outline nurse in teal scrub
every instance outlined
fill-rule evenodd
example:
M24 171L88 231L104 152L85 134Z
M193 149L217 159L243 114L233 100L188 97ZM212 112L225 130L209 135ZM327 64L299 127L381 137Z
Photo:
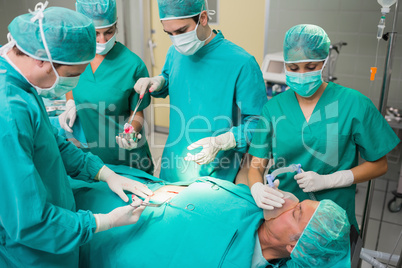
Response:
M8 43L0 48L0 248L0 267L78 267L79 247L91 240L94 234L111 228L135 223L141 215L143 208L135 208L142 203L137 196L135 204L126 204L129 200L126 190L144 198L153 193L145 185L117 174L111 170L96 156L90 153L84 153L64 138L58 135L57 129L51 125L42 98L59 97L74 88L78 81L80 75L95 55L95 29L91 20L79 13L65 8L53 7L46 9L48 2L36 4L34 11L17 17L9 24ZM87 210L77 210L75 200L69 179L76 180L84 180L93 184L103 185L116 194L124 201L124 205L104 214L95 214Z
M227 180L234 181L243 155L247 150L263 106L266 101L265 86L259 66L253 57L243 49L224 38L222 32L210 29L208 22L210 12L206 0L158 0L159 14L165 32L169 35L173 45L169 49L161 76L139 79L134 88L140 95L146 97L147 89L155 97L164 98L169 95L170 99L170 117L169 134L162 157L160 178L170 181L192 180L201 176L210 176Z
M143 130L144 118L143 111L150 103L149 94L145 97L140 105L132 123L134 130L141 133L142 137L138 142L132 139L119 138L119 133L124 133L124 126L135 109L140 96L133 89L135 82L142 77L148 77L148 71L143 61L120 42L116 42L117 26L116 0L77 0L76 5L77 11L92 19L95 25L97 46L95 59L88 66L80 78L78 85L71 93L67 94L66 112L59 117L61 126L67 131L71 131L77 113L80 119L89 148L83 151L89 151L98 156L107 164L125 165L137 168L152 174L154 167L148 144Z
M269 159L274 159L273 169L294 164L301 164L303 172L299 174L285 173L278 176L280 182L279 189L291 192L301 200L309 199L308 192L313 192L317 200L331 199L347 211L350 223L358 227L355 215L355 194L356 184L376 178L386 173L387 169L386 155L399 143L399 139L373 104L371 100L357 91L331 82L327 83L322 81L322 71L328 58L330 41L325 31L320 27L313 25L297 25L287 31L284 41L284 53L286 80L289 90L275 97L265 105L248 153L253 155L252 164L248 175L249 185L256 203L262 208L269 209L282 206L283 202L281 193L263 184L263 173ZM359 154L365 161L359 165Z

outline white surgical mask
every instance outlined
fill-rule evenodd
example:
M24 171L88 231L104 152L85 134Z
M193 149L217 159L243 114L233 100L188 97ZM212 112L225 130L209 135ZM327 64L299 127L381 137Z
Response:
M56 70L53 66L53 63L52 65L53 69L57 77L55 82L52 87L44 89L36 86L34 86L40 96L47 98L57 98L69 92L74 89L77 85L79 81L80 76L71 77L67 77L59 76Z
M41 88L37 86L32 84L23 74L15 64L11 61L7 55L8 52L16 45L16 41L12 37L10 33L8 35L8 43L0 48L0 55L6 59L8 63L26 79L37 91L40 96L47 98L56 98L61 96L65 94L73 89L77 86L79 80L79 76L73 77L63 77L59 75L55 67L54 67L50 52L48 48L44 33L42 24L43 16L43 11L46 7L46 4L42 9L34 10L39 12L37 14L34 18L39 20L40 30L41 35L46 53L48 57L51 64L53 70L56 76L56 80L54 84L49 88Z
M209 37L202 41L200 40L199 39L197 35L197 31L199 23L198 22L196 28L192 31L186 33L180 34L175 36L171 35L170 38L177 51L182 54L187 56L192 55L194 55L200 48L204 46L205 42L212 36L212 29L210 34Z
M113 47L115 43L116 39L116 35L115 33L111 39L110 39L105 43L97 43L96 46L96 54L102 55L106 55Z

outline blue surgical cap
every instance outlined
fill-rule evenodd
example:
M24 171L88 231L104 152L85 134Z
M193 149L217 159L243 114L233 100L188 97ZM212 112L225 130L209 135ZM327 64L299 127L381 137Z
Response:
M207 10L207 0L158 0L158 3L160 20L166 20L179 19L190 18L201 13L203 10Z
M52 7L43 10L43 30L48 48L53 62L61 64L75 65L89 63L94 59L96 51L96 33L92 21L85 16L79 13L69 9L58 7ZM50 61L45 49L40 30L39 19L34 19L40 17L42 11L38 10L17 17L9 24L8 29L17 46L21 51L35 59L46 61Z
M330 44L330 40L328 36L324 30L320 27L315 25L305 24L301 24L293 27L287 31L284 40L283 48L284 50L284 59L286 63L291 63L307 61L323 61L328 57L329 53Z
M117 19L116 0L76 0L76 10L81 13L93 20L96 29L100 29L110 27L116 23Z
M345 210L331 200L322 200L310 220L302 234L291 253L291 260L286 263L289 268L298 267L350 267L350 240L349 236L350 232L350 225Z

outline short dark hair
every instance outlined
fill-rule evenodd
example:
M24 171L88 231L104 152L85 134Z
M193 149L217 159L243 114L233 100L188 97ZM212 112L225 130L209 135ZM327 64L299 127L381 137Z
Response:
M199 22L199 18L200 18L199 14L197 15L196 15L192 17L191 17L195 22L197 25Z
M15 45L12 49L13 49L14 53L18 56L25 56L30 57L23 52ZM63 64L54 63L53 61L53 65L55 69L60 68L58 67L63 66Z

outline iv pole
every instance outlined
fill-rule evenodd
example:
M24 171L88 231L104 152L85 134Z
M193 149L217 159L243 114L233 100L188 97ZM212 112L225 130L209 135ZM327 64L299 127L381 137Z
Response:
M384 40L388 40L388 49L386 57L381 93L380 97L379 110L384 117L386 113L386 107L388 99L388 93L390 85L391 80L392 68L392 64L395 47L396 38L397 36L396 29L396 25L398 14L399 9L398 0L396 2L392 31L383 36ZM365 245L366 237L367 233L367 229L371 207L373 194L374 190L374 182L368 180L368 185L365 204L363 215L361 230L362 243ZM384 38L384 36L388 36L388 38Z

